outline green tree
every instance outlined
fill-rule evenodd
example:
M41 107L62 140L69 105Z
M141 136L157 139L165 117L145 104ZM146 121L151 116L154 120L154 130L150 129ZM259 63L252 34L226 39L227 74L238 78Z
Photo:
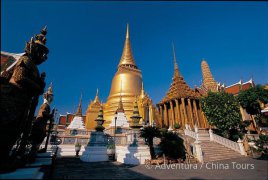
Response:
M221 134L226 138L230 138L230 132L228 132L232 129L237 129L240 123L241 116L240 113L239 104L235 97L231 94L229 94L225 92L219 92L217 93L209 92L207 96L201 99L201 104L203 111L207 118L210 125L215 126L219 129Z
M147 126L143 128L142 128L140 132L140 137L144 138L146 142L147 142L150 149L150 151L151 159L155 159L155 153L153 145L153 141L154 137L160 137L161 135L161 134L158 128L157 127Z
M261 120L266 118L261 118L261 109L260 104L262 103L267 104L268 102L268 90L263 88L265 87L261 85L257 85L257 86L250 88L244 91L240 91L237 97L238 100L241 106L245 109L246 109L247 113L251 115L256 115L256 120L260 122ZM266 123L268 122L264 122L262 123Z
M179 137L177 133L170 132L164 131L166 132L162 132L162 135L160 145L161 148L163 153L167 156L171 158L177 159L180 158L185 159L185 149L183 141L183 139Z

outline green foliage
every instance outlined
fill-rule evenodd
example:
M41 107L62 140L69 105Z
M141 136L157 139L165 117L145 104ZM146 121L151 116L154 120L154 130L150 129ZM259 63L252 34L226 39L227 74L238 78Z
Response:
M175 122L174 127L175 129L179 129L181 127L180 124L176 123Z
M75 147L81 147L81 144L78 142L76 142Z
M244 91L240 91L238 96L237 97L238 100L241 105L249 114L254 115L260 114L261 109L260 106L260 102L264 103L264 104L268 103L268 90L263 88L265 87L261 85L257 85L256 87L253 87Z
M178 136L178 134L170 132L165 132L162 136L160 146L162 150L165 155L171 158L177 159L180 158L185 159L185 149L183 141L183 139Z
M225 137L229 138L230 136L229 130L232 129L237 129L240 122L241 117L240 113L239 104L235 97L231 94L229 94L225 92L219 92L217 93L209 92L207 96L201 99L201 104L203 111L207 118L210 125L215 126L221 131L224 136Z
M107 149L115 149L115 144L108 144L107 147Z
M144 138L146 142L147 142L150 149L151 160L152 159L156 158L155 157L155 153L153 145L153 138L156 137L160 137L161 135L161 134L158 127L147 126L145 127L144 128L140 130L140 137Z
M268 135L266 135L260 134L259 137L259 139L255 141L256 146L258 147L258 151L260 151L264 153L264 154L268 154L268 147L267 149L268 141Z

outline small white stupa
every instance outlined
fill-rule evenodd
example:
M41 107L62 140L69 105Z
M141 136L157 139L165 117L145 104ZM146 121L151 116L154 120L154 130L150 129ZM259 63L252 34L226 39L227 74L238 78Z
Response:
M111 128L116 126L117 127L125 128L129 128L129 123L126 117L123 106L121 93L122 91L122 81L121 81L120 98L118 108L116 111L116 114L109 126L111 127Z
M77 110L77 111L74 117L74 118L70 124L67 128L67 129L72 130L76 129L77 130L84 130L86 129L83 121L82 110L82 94L80 100Z
M116 115L115 116L112 120L112 121L109 126L111 127L111 128L116 126L117 127L125 128L129 128L129 123L126 117L123 106L122 99L121 95L120 94L120 99L119 103L118 108L116 111Z

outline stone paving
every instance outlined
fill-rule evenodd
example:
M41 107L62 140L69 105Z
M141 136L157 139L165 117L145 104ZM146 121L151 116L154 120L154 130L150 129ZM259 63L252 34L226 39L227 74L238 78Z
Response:
M202 164L179 164L154 166L148 165L131 166L122 164L117 162L100 162L92 163L82 162L79 158L71 157L65 157L57 160L56 163L54 172L53 179L254 179L259 180L268 178L267 174L268 164L268 160L259 160L247 158L241 158L214 162L210 162Z

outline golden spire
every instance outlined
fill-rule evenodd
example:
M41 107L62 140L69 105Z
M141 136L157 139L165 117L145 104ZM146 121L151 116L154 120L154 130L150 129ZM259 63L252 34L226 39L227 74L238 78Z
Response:
M97 87L96 97L95 95L94 103L100 103L98 95L98 89Z
M121 80L121 85L120 94L120 98L118 108L116 112L124 112L124 110L122 100L122 94L121 96L122 90L122 82Z
M78 107L76 112L76 116L82 116L82 92L81 95Z
M119 65L117 66L128 65L129 65L135 68L137 68L136 64L135 63L131 48L129 33L129 26L127 23L126 37L124 46L122 55L120 61Z
M143 98L145 97L145 94L143 82L142 83L141 96L140 94L141 98Z
M217 91L217 84L213 77L211 72L209 66L204 58L203 57L201 64L202 73L203 77L203 84L205 87L206 88L209 90L213 91L213 92Z
M174 63L174 73L173 78L181 76L179 70L178 65L176 61L176 57L174 45L172 42L173 49Z

